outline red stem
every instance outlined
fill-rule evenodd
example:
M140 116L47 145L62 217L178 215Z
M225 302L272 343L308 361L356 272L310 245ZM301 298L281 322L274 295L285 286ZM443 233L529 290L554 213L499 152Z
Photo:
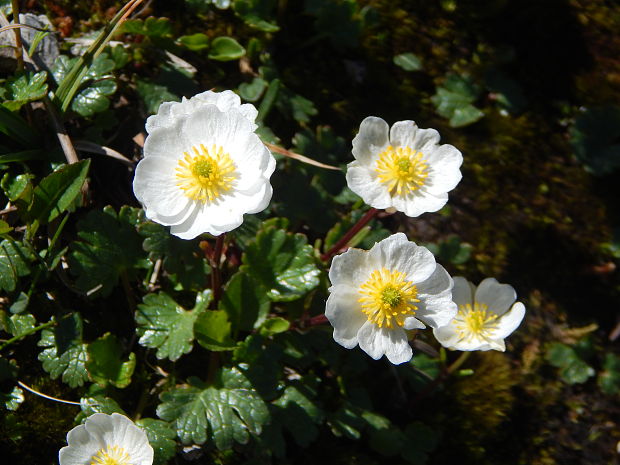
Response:
M325 262L329 261L332 257L348 244L353 237L373 218L375 217L379 210L374 208L370 208L358 221L356 224L354 224L348 232L331 248L324 254L321 256L321 260Z

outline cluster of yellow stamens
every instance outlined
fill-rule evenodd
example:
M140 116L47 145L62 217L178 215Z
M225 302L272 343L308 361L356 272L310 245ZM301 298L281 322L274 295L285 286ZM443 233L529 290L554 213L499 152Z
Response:
M394 147L390 145L379 156L376 165L375 170L381 183L386 184L391 195L405 196L411 192L417 190L423 186L428 175L428 165L423 156L422 152L416 151L409 147Z
M388 329L397 326L403 327L406 316L414 316L417 309L415 303L420 301L417 297L417 289L415 285L405 279L406 275L398 271L391 271L385 268L372 272L368 280L360 286L359 293L363 296L357 300L362 304L362 312L367 315L368 320L381 328L385 325Z
M488 305L475 302L473 306L470 304L460 305L456 316L452 322L455 325L461 341L470 341L476 338L485 340L492 336L493 331L497 329L498 319L498 315L488 309Z
M95 456L92 457L91 465L132 465L130 462L130 456L126 453L124 449L118 446L110 446L105 449L100 449Z
M184 151L184 158L179 160L176 170L177 184L184 192L186 196L193 200L198 200L204 203L213 202L231 189L237 177L235 172L236 168L228 153L224 153L224 148L213 145L210 150L200 143L200 149L192 146L193 154Z

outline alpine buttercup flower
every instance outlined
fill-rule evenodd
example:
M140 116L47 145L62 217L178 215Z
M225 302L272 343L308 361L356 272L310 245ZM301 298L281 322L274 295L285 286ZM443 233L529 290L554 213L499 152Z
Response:
M516 302L516 293L513 287L507 284L501 284L494 278L487 278L482 281L477 288L472 283L461 277L454 277L453 299L458 306L458 312L455 318L449 323L438 328L433 331L436 338L444 347L460 351L487 350L494 350L505 351L504 339L509 335L520 325L525 313L525 306L520 302Z
M137 164L133 185L135 195L142 204L149 219L171 227L171 233L183 239L191 239L205 232L218 236L241 225L244 213L258 213L266 208L272 196L272 190L269 179L275 168L275 159L255 133L257 111L252 104L241 104L238 96L231 91L219 93L208 91L181 102L166 102L161 105L157 114L148 118L146 128L149 133L144 144L144 158Z
M427 212L435 212L444 206L449 198L447 192L453 189L461 179L460 167L463 159L460 151L451 145L439 145L440 134L434 129L421 129L412 121L399 121L390 128L382 118L370 116L362 121L359 132L353 140L353 156L357 159L348 165L346 177L349 188L361 197L370 206L380 209L392 207L413 218Z
M88 418L85 423L74 428L67 434L67 446L59 450L59 465L152 465L154 452L148 441L146 434L128 418L120 414L116 413L109 415L97 412Z
M334 258L329 273L331 284L325 314L334 328L333 336L336 342L349 349L357 345L375 360L385 355L391 363L398 364L409 361L413 355L408 341L406 330L423 329L426 324L434 328L447 324L456 315L456 306L452 300L451 290L453 285L452 279L441 265L436 264L433 254L426 248L409 241L403 233L397 233L377 243L368 251L353 248Z

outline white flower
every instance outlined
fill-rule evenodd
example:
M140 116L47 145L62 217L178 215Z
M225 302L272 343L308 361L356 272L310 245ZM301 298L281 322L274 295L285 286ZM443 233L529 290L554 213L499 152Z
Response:
M243 221L243 214L260 212L268 206L273 192L269 180L275 168L275 159L255 133L257 111L252 104L241 104L238 96L231 91L219 93L208 91L181 102L166 102L161 105L157 114L148 118L146 128L149 133L144 144L144 157L137 165L133 185L134 193L145 209L146 216L154 221L171 227L171 233L183 239L192 239L204 232L219 235L240 226Z
M327 301L325 314L334 328L333 336L336 342L349 349L357 345L375 360L385 355L391 363L398 364L409 361L413 355L408 341L406 330L425 328L425 323L434 328L447 324L456 314L456 306L452 301L451 291L453 284L452 279L441 265L436 264L433 254L426 248L409 241L403 233L397 233L376 244L368 251L353 249L334 257L329 273L331 284L329 297Z
M88 418L85 423L74 428L67 434L68 446L62 448L59 452L59 465L151 465L153 461L153 449L149 443L145 432L126 417L115 412L111 415L96 413Z
M509 335L520 325L525 313L525 306L520 302L516 302L516 293L513 287L507 284L499 284L495 278L487 278L482 281L477 288L472 283L461 277L454 277L453 299L458 306L458 313L452 322L433 330L436 339L446 348L463 351L485 350L494 350L505 351L504 339Z
M361 197L370 206L380 209L394 208L413 218L427 212L435 212L444 206L449 198L447 192L453 189L461 179L460 167L463 160L460 151L451 145L438 145L440 137L435 129L421 129L412 121L399 121L390 128L382 118L370 116L362 121L359 132L353 140L353 156L357 159L348 165L346 177L349 188Z

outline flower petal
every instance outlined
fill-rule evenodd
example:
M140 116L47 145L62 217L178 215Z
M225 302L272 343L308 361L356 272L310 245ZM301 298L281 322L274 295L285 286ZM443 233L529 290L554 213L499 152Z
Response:
M447 192L455 188L462 178L460 170L463 160L461 152L451 145L445 144L429 150L425 153L425 159L429 166L429 174L425 181L424 189L433 194L439 194Z
M349 188L363 199L365 203L374 208L383 209L392 206L392 199L387 188L380 183L372 170L356 161L347 165L346 179Z
M516 302L509 311L503 314L499 319L498 326L493 335L494 339L500 339L502 340L512 333L521 323L525 314L525 306L520 302Z
M341 284L345 284L356 288L365 281L373 270L367 268L367 258L368 252L363 250L353 248L349 248L347 251L334 257L331 264L329 272L329 278L332 285L336 286Z
M516 293L513 287L507 284L501 284L494 278L485 278L478 286L474 298L475 302L487 305L489 310L499 315L503 315L516 300Z
M403 197L399 196L394 196L392 199L392 205L398 210L410 217L417 217L424 213L437 211L440 209L447 203L448 197L448 193L437 194L433 194L426 192L423 188L412 192Z
M354 138L352 142L353 147L352 152L353 156L364 165L368 165L374 161L376 157L388 144L388 136L389 126L384 120L378 117L370 116L362 121L358 134Z
M402 233L396 233L374 245L369 252L369 262L377 269L384 267L391 271L398 271L407 275L407 279L415 284L425 281L435 271L436 263L433 254L427 249L407 240L406 236Z
M419 129L415 122L410 120L403 121L400 121L393 124L390 130L390 144L394 147L409 147L415 150L419 150L419 148L413 144L416 138L416 134Z
M390 362L394 364L398 364L406 362L410 360L413 354L412 350L408 342L405 331L401 328L390 329L386 328L380 328L371 322L366 322L359 331L357 336L360 348L366 352L372 358L377 360L385 354Z
M452 291L452 296L453 300L458 306L462 305L473 304L473 297L476 287L470 282L466 279L462 277L454 277L453 279L454 285Z
M358 301L359 295L356 289L346 285L339 285L330 288L330 295L327 301L325 314L328 319L334 328L333 336L335 341L349 350L358 344L357 334L361 327L367 320L366 315L362 312Z

